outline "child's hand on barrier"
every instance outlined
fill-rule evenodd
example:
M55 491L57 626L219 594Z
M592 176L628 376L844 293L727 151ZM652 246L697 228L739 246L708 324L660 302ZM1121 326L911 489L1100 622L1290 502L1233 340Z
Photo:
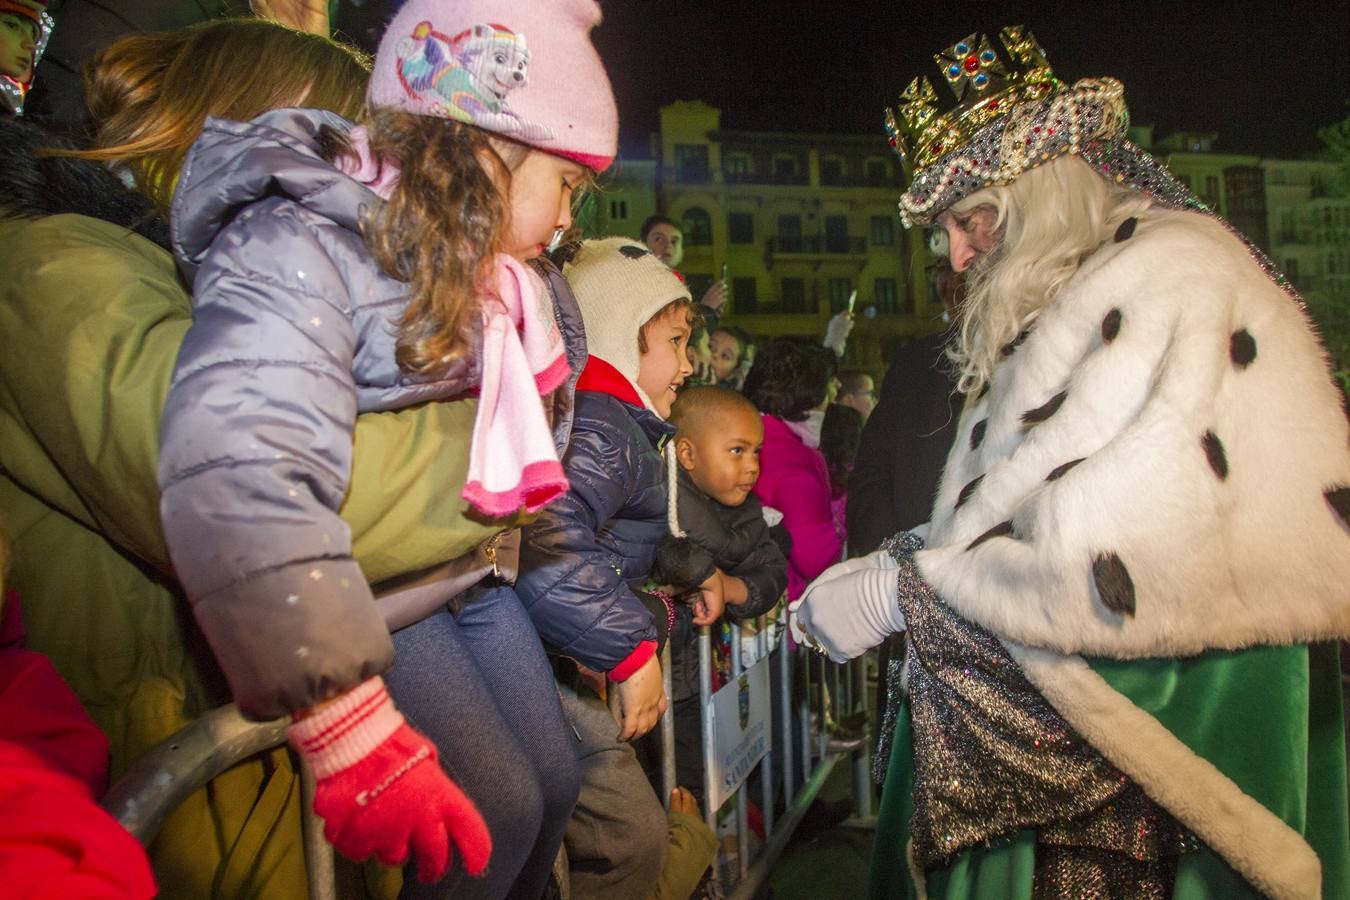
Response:
M724 576L720 569L714 569L713 574L699 586L699 594L693 602L693 624L701 626L714 624L720 619L725 608L726 601L725 597Z
M621 730L617 738L620 742L634 740L651 731L667 708L667 702L659 660L654 654L635 672L622 682L615 683L613 687L618 692L621 716Z
M474 803L444 774L433 742L410 727L394 706L378 676L294 722L287 730L289 742L311 767L317 781L313 811L325 820L325 837L342 855L357 861L374 856L386 865L402 865L411 853L416 855L419 881L433 882L444 876L451 862L451 843L459 851L464 869L471 875L481 875L491 855L491 835Z
M696 817L702 816L697 800L686 787L678 786L672 790L668 806L669 812L677 812Z

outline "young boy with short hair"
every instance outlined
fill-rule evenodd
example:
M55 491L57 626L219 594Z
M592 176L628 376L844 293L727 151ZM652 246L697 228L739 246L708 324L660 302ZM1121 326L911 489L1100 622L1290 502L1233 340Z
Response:
M759 474L759 458L764 439L762 418L752 403L738 392L715 386L696 386L683 392L674 406L671 422L675 427L675 454L680 467L678 499L679 526L697 549L689 551L698 564L683 573L683 584L702 584L708 577L720 577L727 614L738 620L760 616L774 605L786 586L785 560L771 536L760 505L752 490Z
M715 580L729 619L738 622L758 617L773 608L787 587L786 560L772 536L753 488L759 474L759 458L764 439L763 420L754 405L740 393L714 385L687 388L676 402L671 419L676 428L674 449L680 469L678 480L678 524L685 537L666 539L658 556L654 579L677 587L694 588ZM695 796L703 801L702 714L699 699L698 656L694 629L677 627L671 638L672 699L676 725L676 773L678 782L696 786Z

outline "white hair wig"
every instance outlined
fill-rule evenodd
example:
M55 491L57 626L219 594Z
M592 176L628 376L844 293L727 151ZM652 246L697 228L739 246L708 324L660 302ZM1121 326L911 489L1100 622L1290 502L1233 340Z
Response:
M1132 189L1113 184L1076 156L1064 156L1026 171L1010 184L988 187L952 205L951 210L959 215L981 206L993 208L998 245L973 265L966 276L959 340L950 354L959 372L959 390L967 395L977 393L990 379L1001 352L1057 296L1087 257L1105 243L1123 220L1143 214L1152 201Z

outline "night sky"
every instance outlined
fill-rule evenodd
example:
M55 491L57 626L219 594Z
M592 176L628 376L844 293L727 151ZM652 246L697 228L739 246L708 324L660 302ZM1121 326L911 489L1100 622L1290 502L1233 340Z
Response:
M881 111L917 73L936 75L930 56L978 29L993 34L1004 24L1025 24L1036 36L1061 80L1111 74L1124 82L1133 123L1156 125L1158 138L1178 129L1219 132L1218 151L1300 156L1321 147L1315 131L1350 114L1350 0L1220 3L1199 2L955 3L849 2L806 5L765 0L606 0L605 21L595 36L618 94L625 148L645 148L645 134L656 129L658 107L677 99L700 99L721 109L725 129L864 133L880 129Z

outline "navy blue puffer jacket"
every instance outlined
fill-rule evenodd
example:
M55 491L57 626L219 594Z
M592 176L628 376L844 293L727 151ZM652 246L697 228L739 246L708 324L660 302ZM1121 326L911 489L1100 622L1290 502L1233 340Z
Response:
M643 642L655 642L658 634L650 613L633 592L649 575L659 543L668 532L666 468L656 446L675 429L650 411L603 392L577 390L571 439L562 461L572 490L545 509L536 522L523 528L517 591L546 644L589 668L607 673L628 659Z

